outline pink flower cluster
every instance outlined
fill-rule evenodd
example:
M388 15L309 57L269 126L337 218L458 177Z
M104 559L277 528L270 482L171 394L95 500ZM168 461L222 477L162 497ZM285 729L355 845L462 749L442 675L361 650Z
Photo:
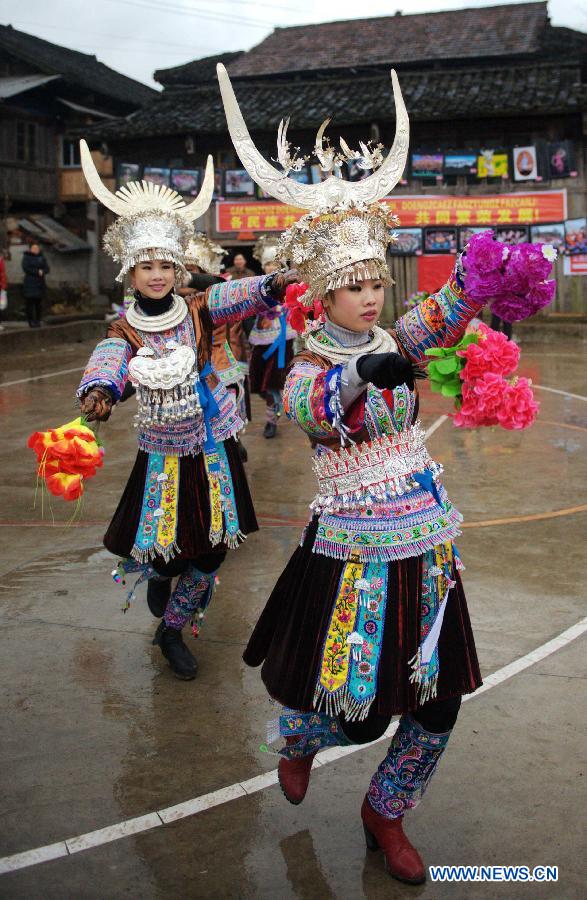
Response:
M494 239L492 232L484 232L472 236L467 246L463 261L465 272L465 289L472 299L480 301L489 301L492 312L508 322L518 321L534 314L553 300L557 282L548 279L557 252L549 245L523 243L511 247Z
M505 376L512 375L517 367L520 355L519 347L512 341L508 341L504 334L496 332L486 326L481 326L479 342L471 344L457 354L466 359L466 363L459 376L463 379L461 407L453 418L454 426L468 428L498 425L509 430L519 430L529 427L535 420L539 408L527 378L515 377L509 382Z

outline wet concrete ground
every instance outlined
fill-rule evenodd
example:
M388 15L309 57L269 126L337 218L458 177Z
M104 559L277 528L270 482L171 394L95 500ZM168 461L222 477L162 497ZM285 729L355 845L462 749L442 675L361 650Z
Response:
M123 589L110 580L113 559L100 544L135 456L132 400L102 428L107 465L89 485L80 524L66 528L70 509L54 501L55 524L32 508L34 481L33 454L24 447L29 432L74 418L73 393L91 343L0 362L0 507L0 597L4 722L0 767L3 784L1 856L47 846L243 782L275 768L277 757L260 752L266 720L275 716L256 671L245 668L240 656L255 619L298 539L313 489L307 440L291 423L283 422L276 441L264 441L261 405L244 439L249 452L248 472L262 527L224 565L214 603L196 646L201 673L194 683L177 682L150 641L156 625L142 600L122 616ZM0 898L283 898L406 898L583 897L585 780L585 640L581 637L465 703L440 770L422 804L409 818L405 827L429 864L559 866L557 884L427 884L419 889L402 886L385 875L380 854L366 854L358 810L371 774L386 750L382 742L315 770L307 800L299 808L288 805L275 785L158 828L2 875ZM444 421L427 442L433 456L444 464L446 489L466 518L459 549L467 568L464 579L484 677L531 652L585 617L585 541L587 517L587 402L569 394L587 396L584 343L524 344L521 373L563 393L539 392L541 415L533 430L518 435L502 431L460 432ZM424 391L423 422L428 427L449 409L445 401ZM64 375L12 384L35 375L66 371Z

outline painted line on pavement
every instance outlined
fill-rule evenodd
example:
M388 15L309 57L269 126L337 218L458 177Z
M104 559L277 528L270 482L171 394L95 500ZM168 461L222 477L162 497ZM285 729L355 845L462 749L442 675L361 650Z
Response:
M248 779L164 809L134 818L59 842L0 858L0 874L26 868L154 829L229 802L264 790L278 783L277 768ZM577 623L545 643L487 676L482 686L473 694L463 696L463 702L472 700L553 654L584 634L587 630L587 616ZM389 739L399 725L395 721L380 738L369 744L330 748L319 754L313 763L318 768Z
M83 371L85 367L77 367L69 369L36 375L16 380L0 383L0 388L4 388L39 380L46 378L51 378L73 373Z
M587 396L581 395L558 389L542 385L536 384L531 385L537 389L560 395L583 401L587 401Z

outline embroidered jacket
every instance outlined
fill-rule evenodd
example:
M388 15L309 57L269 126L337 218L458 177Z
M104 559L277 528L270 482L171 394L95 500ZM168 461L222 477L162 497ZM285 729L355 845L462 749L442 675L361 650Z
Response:
M97 344L84 373L77 394L81 398L95 386L106 387L111 393L115 402L119 400L127 381L129 363L142 347L147 347L155 358L163 358L170 340L178 345L191 347L195 351L197 368L218 407L218 413L210 419L214 440L220 441L236 434L244 424L237 412L234 398L226 389L211 367L213 332L215 328L226 327L252 314L269 311L276 302L265 289L267 277L256 277L235 281L216 283L204 292L187 299L188 314L180 324L163 332L146 332L132 327L124 316L109 325L106 339ZM194 417L141 427L139 431L139 447L145 451L182 456L200 452L206 438L206 426L202 414Z
M364 560L389 560L418 555L456 536L461 516L451 504L439 479L442 468L429 457L423 442L423 433L417 422L418 394L403 385L393 390L380 390L371 384L347 410L343 410L340 401L341 365L332 366L325 347L325 356L303 351L294 360L284 387L284 407L288 416L296 421L318 446L314 466L320 489L311 507L319 518L314 551L341 559L355 555ZM461 338L468 323L482 306L468 299L456 270L442 288L399 320L393 333L399 352L418 362L425 360L424 349L436 346L451 346ZM335 339L323 331L320 338L336 348ZM346 435L351 439L350 448L340 449Z

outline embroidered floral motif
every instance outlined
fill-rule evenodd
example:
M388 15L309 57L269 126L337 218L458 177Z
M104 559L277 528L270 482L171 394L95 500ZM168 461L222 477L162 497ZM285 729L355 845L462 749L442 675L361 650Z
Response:
M132 355L131 348L125 340L118 338L107 338L99 343L94 350L86 367L77 392L78 399L82 397L90 390L95 387L106 387L111 391L116 402L120 399L128 377L128 365Z

